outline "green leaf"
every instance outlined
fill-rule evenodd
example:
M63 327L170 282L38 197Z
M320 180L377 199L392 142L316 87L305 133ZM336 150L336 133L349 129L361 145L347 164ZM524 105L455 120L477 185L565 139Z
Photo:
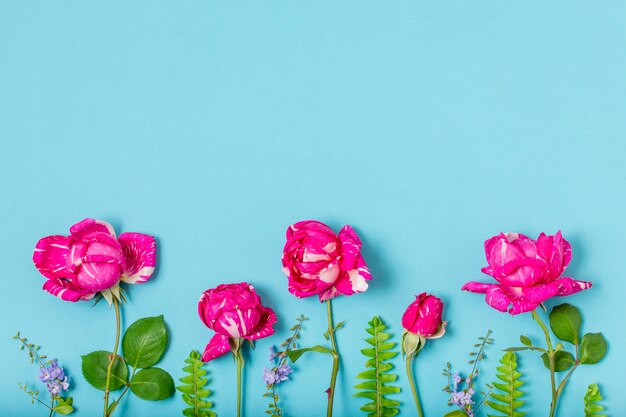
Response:
M381 417L394 416L399 413L400 402L387 398L387 395L401 392L399 387L388 384L396 381L399 376L390 372L393 368L393 364L386 361L396 356L399 352L391 350L396 348L397 343L388 341L392 336L385 332L386 327L380 317L374 317L370 322L366 332L374 337L364 339L367 343L373 347L360 350L366 358L366 370L358 374L356 378L365 380L354 387L359 391L352 396L371 400L359 408L368 414L368 417Z
M334 352L330 349L322 346L317 345L312 347L292 350L288 351L287 354L291 362L295 363L304 353L309 352L313 352L328 353L332 354Z
M445 414L444 417L467 417L467 414L464 412L460 410L455 410Z
M598 414L606 408L599 403L603 398L600 392L597 384L590 384L585 395L584 400L584 410L585 414L584 417L607 417L607 414Z
M159 368L147 368L141 370L134 375L130 382L130 389L134 394L143 399L152 401L165 399L173 395L175 391L173 379L167 372Z
M500 361L501 366L496 367L498 372L496 376L500 382L493 382L493 389L489 395L490 399L486 401L486 405L493 410L502 414L489 415L489 417L523 417L525 413L518 410L523 406L525 402L518 399L524 394L518 388L524 384L521 379L521 374L517 369L517 360L515 352L505 352Z
M64 405L58 405L54 407L53 406L53 411L54 411L60 414L65 415L72 413L74 410L74 409L71 405L67 404L62 404Z
M113 353L106 351L96 351L82 356L82 373L88 383L98 390L104 391L106 387L107 370ZM124 360L121 356L117 356L113 365L108 388L113 391L118 389L127 383L128 379L128 369Z
M71 414L74 410L73 406L73 398L71 397L66 398L60 397L53 397L56 401L56 405L53 407L53 411L63 415Z
M190 417L215 417L216 413L211 410L213 403L205 400L212 394L209 389L204 388L208 382L208 378L203 377L208 374L204 367L205 363L200 360L201 356L198 351L192 350L185 362L187 365L182 369L187 375L179 379L184 385L175 387L183 394L183 401L191 407L183 409L183 415Z
M520 338L520 342L524 345L528 347L531 347L532 345L532 341L527 336L521 335Z
M134 368L147 368L157 363L165 352L168 340L168 335L163 318L162 316L139 319L130 326L124 335L122 343L122 348L124 356L128 364Z
M561 340L577 345L580 343L580 335L582 319L580 312L577 308L569 304L565 303L557 306L553 308L549 315L550 325L555 335Z
M572 353L565 351L561 350L554 352L554 367L556 372L561 372L569 370L575 363L575 359ZM544 363L544 366L548 369L550 369L550 363L548 353L543 353L541 357Z
M594 364L600 361L605 356L607 349L607 343L602 333L586 333L583 337L580 347L580 364Z

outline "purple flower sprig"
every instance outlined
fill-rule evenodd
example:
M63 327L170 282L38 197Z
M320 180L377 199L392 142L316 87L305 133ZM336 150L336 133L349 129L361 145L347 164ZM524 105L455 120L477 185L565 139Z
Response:
M269 360L272 368L264 367L263 381L266 383L266 393L262 396L271 398L271 401L268 405L268 410L265 412L272 417L283 417L283 411L279 405L279 397L277 385L285 381L289 380L289 375L294 372L287 362L289 352L298 348L298 342L303 326L303 322L309 320L301 314L297 319L296 324L290 328L293 334L280 344L281 351L277 351L271 346L270 351Z
M39 366L39 374L38 379L46 385L47 390L50 395L50 404L48 405L39 399L39 391L31 389L25 384L18 383L21 390L31 397L32 403L38 402L50 410L49 416L51 416L56 412L60 414L69 414L74 411L72 405L73 401L72 397L64 398L60 395L69 389L69 381L63 368L59 366L57 360L48 360L46 356L39 353L40 346L31 343L18 332L13 338L20 341L20 350L27 350L31 363L37 362Z
M474 417L488 396L492 389L491 385L487 384L488 392L481 392L482 396L481 400L477 404L474 399L475 391L475 382L479 374L478 363L485 359L485 348L493 343L493 338L490 337L492 331L488 330L485 336L479 338L479 342L473 346L478 348L478 351L469 353L472 359L468 363L473 366L471 371L467 377L463 378L458 372L452 373L452 365L448 362L442 374L447 377L447 383L443 390L449 394L448 405L457 407L463 411L468 417Z

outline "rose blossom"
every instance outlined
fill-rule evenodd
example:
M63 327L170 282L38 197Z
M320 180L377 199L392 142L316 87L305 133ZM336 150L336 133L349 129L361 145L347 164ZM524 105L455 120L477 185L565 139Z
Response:
M302 298L318 295L321 302L341 295L349 295L365 291L368 287L367 280L371 280L371 275L361 254L362 243L353 229L348 225L344 226L337 236L327 225L317 221L310 220L296 223L290 226L286 233L287 240L283 251L282 264L289 283L288 290L297 297Z
M207 362L231 350L231 339L243 338L249 340L255 340L275 334L272 326L278 320L272 308L264 307L253 286L247 283L243 282L234 284L223 284L205 291L201 296L198 306L199 316L205 325L216 332L205 348L202 360Z
M111 225L103 221L87 218L71 227L69 236L56 235L44 237L38 241L33 256L33 261L37 269L48 279L42 288L48 292L67 301L89 300L98 292L114 287L121 280L130 284L146 282L152 275L156 261L156 246L154 237L139 233L123 233L117 238Z
M463 286L462 290L486 294L486 302L492 307L503 312L507 311L513 315L534 310L543 302L552 297L570 295L591 287L592 282L578 281L568 277L560 277L571 259L571 246L562 236L560 231L553 236L548 236L541 232L536 241L518 233L500 234L485 241L485 251L488 263L487 267L482 268L482 272L496 278L497 283L468 282Z
M445 332L446 322L442 322L442 314L444 306L443 302L438 298L425 292L417 295L415 301L410 304L403 315L402 320L402 326L409 332L428 339L440 338Z

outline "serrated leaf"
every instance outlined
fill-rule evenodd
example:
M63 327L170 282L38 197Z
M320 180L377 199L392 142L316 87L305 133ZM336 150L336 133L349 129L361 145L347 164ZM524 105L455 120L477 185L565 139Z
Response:
M134 368L144 368L149 367L157 363L164 353L167 345L168 337L167 331L162 315L155 317L149 317L140 319L133 323L124 334L122 345L123 354L128 364Z
M182 369L188 374L178 379L185 384L176 387L179 391L183 393L182 397L184 402L191 407L183 410L184 415L190 417L212 417L217 415L210 410L213 406L212 402L204 401L212 394L209 389L204 388L208 382L208 378L202 378L202 376L207 375L208 371L203 368L205 364L199 360L200 354L197 350L192 350L185 362L189 364Z
M555 335L561 340L577 345L580 343L580 332L582 321L582 317L579 310L575 307L566 303L557 306L553 308L549 315L550 326Z
M96 351L82 356L82 373L88 383L98 390L105 391L106 386L107 372L112 353L107 351ZM128 369L125 362L121 356L117 356L112 368L108 389L113 391L118 389L127 383L128 379Z
M580 364L594 364L600 361L605 356L607 349L607 343L602 333L588 333L583 336L580 348Z
M379 317L375 317L369 322L365 332L373 336L364 340L373 347L360 350L362 354L368 358L366 362L366 370L357 375L357 379L367 380L354 386L359 391L352 396L372 400L359 408L367 413L369 417L390 417L399 414L399 402L385 397L388 395L400 392L400 388L388 384L397 380L397 375L390 372L393 367L392 363L386 361L396 356L399 352L391 350L396 348L397 343L388 341L392 336L385 332L386 327Z
M584 407L585 417L607 417L607 414L598 414L606 408L599 403L603 398L600 392L597 384L590 384L585 395L584 400Z
M174 382L171 376L165 371L159 368L146 368L139 371L134 375L130 382L130 390L141 399L153 401L160 400L171 397L175 391Z
M517 399L523 395L523 392L517 389L524 383L521 379L521 374L517 369L517 358L515 352L509 351L504 353L500 361L501 366L496 367L498 372L495 376L503 383L497 382L492 382L493 389L489 395L490 399L486 401L486 405L493 410L502 414L488 415L491 417L523 417L525 413L518 410L525 402Z

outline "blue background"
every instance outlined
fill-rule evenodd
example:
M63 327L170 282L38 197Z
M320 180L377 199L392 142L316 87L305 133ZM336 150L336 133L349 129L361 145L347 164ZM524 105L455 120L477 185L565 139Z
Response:
M165 314L172 340L161 365L179 379L184 358L192 348L202 349L212 334L197 318L196 301L203 290L223 282L251 281L280 317L276 337L260 341L246 368L246 415L259 417L264 409L262 374L269 345L280 343L298 313L309 316L302 343L318 344L325 324L324 308L315 299L299 300L290 295L279 265L286 227L296 221L315 217L337 229L350 222L364 240L364 255L375 277L366 293L335 300L336 320L348 319L337 338L343 358L335 415L356 416L363 401L352 398L355 375L363 369L364 325L375 314L381 315L399 341L401 314L416 292L429 291L445 299L449 333L425 349L418 362L418 381L428 417L448 412L440 371L447 360L467 373L467 355L475 338L492 328L497 344L489 350L481 381L490 382L500 349L516 344L521 332L540 342L540 332L528 314L514 317L490 309L479 295L459 292L464 281L482 279L483 240L501 231L518 231L532 236L561 229L574 248L568 275L595 282L592 289L566 299L584 310L584 330L604 332L611 347L602 364L577 370L561 403L560 416L582 416L582 398L588 383L600 382L612 415L626 413L623 385L625 345L624 263L626 151L626 3L619 1L468 1L222 2L210 1L3 1L0 6L0 169L2 193L0 247L3 281L0 328L3 375L0 384L2 416L45 415L43 407L33 410L16 381L36 384L36 369L10 337L19 329L68 369L79 416L99 415L102 394L87 385L80 372L80 354L112 347L115 317L105 304L65 303L40 290L44 280L31 264L32 248L41 236L61 233L86 216L110 221L118 231L138 231L157 235L159 254L158 272L148 284L133 287L123 312L125 326L143 316ZM286 413L302 417L323 415L331 360L312 354L299 361L293 382L281 386ZM548 374L533 354L522 354L519 368L525 373L528 416L548 415ZM219 415L234 416L235 378L233 361L226 356L209 364ZM184 405L178 397L153 404L130 397L117 416L177 416ZM400 359L396 360L404 416L416 415Z

